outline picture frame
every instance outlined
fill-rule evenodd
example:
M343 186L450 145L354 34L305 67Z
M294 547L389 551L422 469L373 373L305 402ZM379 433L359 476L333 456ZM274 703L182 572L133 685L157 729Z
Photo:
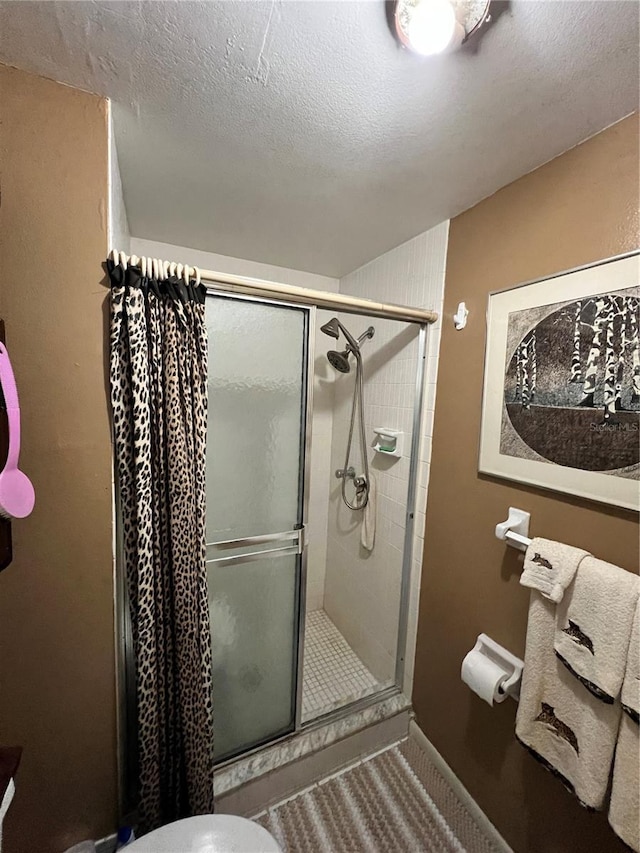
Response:
M489 294L479 457L479 472L636 511L640 511L640 252L629 253Z

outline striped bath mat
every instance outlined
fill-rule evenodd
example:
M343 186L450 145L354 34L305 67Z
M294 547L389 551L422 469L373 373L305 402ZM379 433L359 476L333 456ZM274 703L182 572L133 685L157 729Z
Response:
M277 840L285 853L424 853L496 853L494 847L420 748L412 740L407 740L349 769L318 784L256 818Z

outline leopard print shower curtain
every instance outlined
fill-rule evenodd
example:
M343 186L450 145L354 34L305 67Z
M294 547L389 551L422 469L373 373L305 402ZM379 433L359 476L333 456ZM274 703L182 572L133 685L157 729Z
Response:
M140 823L144 831L186 816L213 812L213 728L211 647L205 557L205 501L207 389L207 339L205 323L204 287L172 278L158 280L107 261L111 284L110 379L117 479L119 490L124 559L135 655L137 713Z

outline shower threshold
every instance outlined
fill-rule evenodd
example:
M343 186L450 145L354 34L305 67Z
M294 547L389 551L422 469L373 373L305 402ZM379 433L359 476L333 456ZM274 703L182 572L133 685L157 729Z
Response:
M302 722L304 723L378 692L384 688L367 668L324 610L315 610L307 613L305 628L303 683L302 702Z
M233 796L249 783L256 782L267 775L287 768L307 759L320 761L331 753L331 747L352 737L367 737L368 751L374 751L385 745L385 736L380 740L384 728L389 725L395 728L408 726L411 703L396 687L389 687L378 693L367 696L344 708L338 708L325 716L305 723L302 729L291 733L217 765L214 777L214 790L218 807L220 797ZM244 813L233 809L229 812L228 800L221 812L238 814ZM256 813L255 809L247 811L247 815ZM401 736L396 733L392 739L396 740Z
M215 797L225 797L268 774L313 755L322 753L337 742L370 730L372 747L379 748L383 743L378 744L377 727L386 725L393 717L400 725L403 719L407 724L411 703L395 684L381 684L362 662L323 609L306 613L303 686L306 691L301 697L301 727L265 743L259 744L243 753L217 763L214 778Z

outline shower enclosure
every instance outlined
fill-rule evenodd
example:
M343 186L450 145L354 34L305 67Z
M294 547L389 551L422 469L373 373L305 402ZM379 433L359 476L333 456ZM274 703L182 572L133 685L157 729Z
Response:
M272 741L346 713L401 689L404 657L426 331L427 326L376 317L374 336L369 317L360 312L346 315L274 299L211 291L207 295L206 313L209 342L209 401L207 467L207 563L213 658L215 758L221 764ZM382 426L404 433L404 455L386 455L373 449L374 428ZM360 544L363 511L369 499L377 521L376 540L371 552ZM334 337L346 328L346 351L326 353L336 344L319 331ZM358 382L364 395L362 431L352 413L359 396ZM354 478L347 484L344 469L354 466ZM346 503L341 499L344 487L350 490ZM345 465L347 443L352 449Z

